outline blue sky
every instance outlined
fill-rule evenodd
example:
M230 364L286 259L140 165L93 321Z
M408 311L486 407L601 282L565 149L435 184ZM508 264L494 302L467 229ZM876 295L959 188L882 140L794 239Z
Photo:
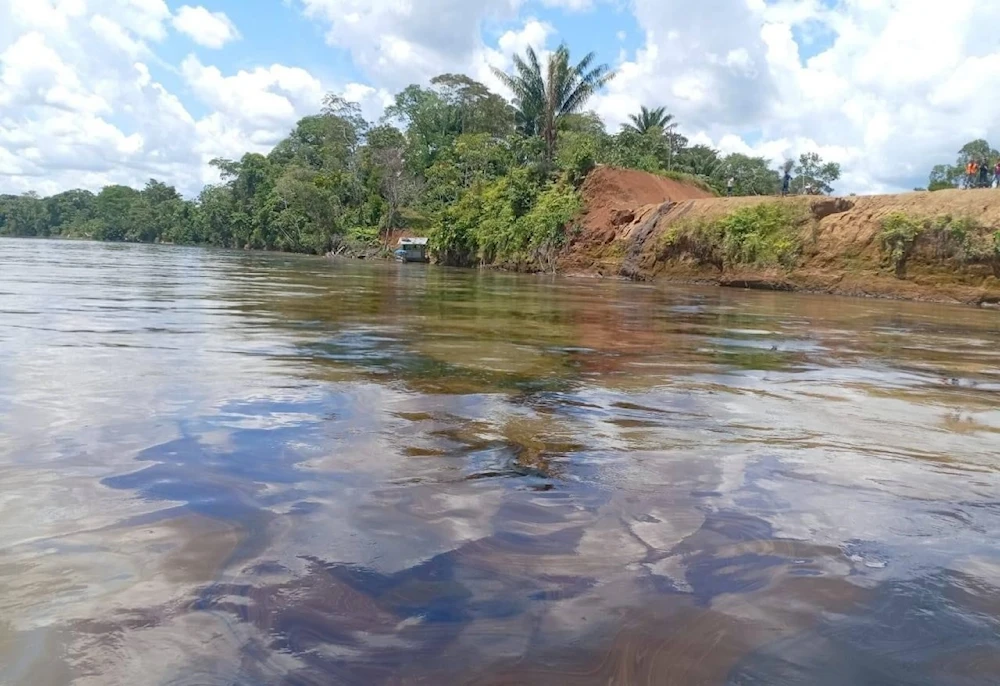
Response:
M776 164L810 150L843 165L842 192L884 192L922 186L933 163L949 162L967 140L999 134L1000 48L991 33L1000 17L1000 4L957 0L698 0L327 0L0 0L0 192L52 192L75 186L95 188L110 182L139 185L152 175L173 183L190 196L215 178L209 159L267 150L303 116L317 111L325 92L345 93L375 120L396 91L444 72L465 72L499 89L490 67L509 68L511 56L530 45L544 51L564 40L578 56L592 50L620 72L609 88L590 103L612 131L642 105L668 107L690 140L720 149L764 156ZM971 113L963 105L971 96L981 104Z

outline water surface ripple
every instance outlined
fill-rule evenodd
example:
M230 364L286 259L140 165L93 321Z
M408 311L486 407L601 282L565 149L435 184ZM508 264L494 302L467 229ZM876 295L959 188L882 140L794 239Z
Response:
M160 247L0 239L0 684L377 684L977 685L1000 684L1000 314L953 307L442 270L413 265L332 263L317 259Z

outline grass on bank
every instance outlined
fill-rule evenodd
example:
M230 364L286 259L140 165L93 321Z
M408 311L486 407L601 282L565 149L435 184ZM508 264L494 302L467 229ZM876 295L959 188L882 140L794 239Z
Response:
M1000 278L1000 231L981 225L967 217L954 218L950 214L932 218L912 216L902 212L893 212L882 219L879 239L883 256L899 278L904 278L908 261L918 246L925 246L938 260L956 260L963 264L989 264Z
M688 173L676 171L658 171L657 174L663 177L698 188L714 196L719 196L718 191L709 184L703 177Z
M809 219L808 209L796 203L765 202L740 208L717 219L679 221L661 236L660 247L661 258L666 259L689 257L702 264L709 264L721 269L737 266L777 267L794 268L802 251L802 228Z

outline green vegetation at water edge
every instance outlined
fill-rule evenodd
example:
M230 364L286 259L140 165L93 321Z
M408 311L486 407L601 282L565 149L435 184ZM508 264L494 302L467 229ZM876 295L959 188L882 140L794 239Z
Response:
M934 217L915 217L902 212L894 212L881 219L879 237L881 249L886 260L900 278L905 277L907 263L917 246L926 246L938 260L957 260L964 264L989 264L1000 276L1000 230L980 225L970 218L945 215Z
M543 60L531 50L516 60L514 72L501 77L515 97L510 102L468 76L444 73L425 85L412 85L397 94L379 122L366 121L355 104L331 93L318 113L303 118L268 154L248 153L237 159L212 160L221 182L205 187L195 199L184 198L171 186L152 179L140 190L116 184L98 191L74 190L43 198L33 194L0 196L0 235L72 237L124 242L157 242L314 253L388 250L390 237L398 229L429 236L437 259L455 265L497 264L528 268L546 267L562 243L564 231L580 209L579 185L597 164L644 170L722 194L733 177L735 195L777 194L781 175L764 158L722 154L704 145L690 146L664 108L644 108L616 133L608 133L601 118L585 109L589 99L615 75L606 65L595 64L592 53L575 62L564 45ZM801 183L831 181L840 173L836 165L818 165L816 156L803 155L795 169Z
M680 220L661 236L659 248L663 259L690 257L703 264L713 265L720 269L739 265L754 266L773 266L789 268L794 266L802 250L801 230L810 217L805 207L797 203L765 202L740 208L719 218L700 220Z

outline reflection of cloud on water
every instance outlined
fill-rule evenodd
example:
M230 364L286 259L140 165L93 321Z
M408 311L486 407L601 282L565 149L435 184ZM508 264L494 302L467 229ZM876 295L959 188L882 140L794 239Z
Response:
M990 341L995 320L970 311L968 326L948 312L784 296L537 280L494 275L289 262L292 258L175 252L124 265L111 284L91 284L94 301L73 300L94 272L73 264L75 284L48 284L58 308L76 302L76 314L50 311L46 326L2 332L0 407L15 393L21 406L0 416L0 435L17 446L0 446L0 573L11 581L0 596L0 680L27 683L359 683L596 684L975 683L997 676L997 555L989 534L999 529L991 427L997 426ZM102 264L110 270L133 251L121 248ZM956 412L975 421L949 427L945 417Z

